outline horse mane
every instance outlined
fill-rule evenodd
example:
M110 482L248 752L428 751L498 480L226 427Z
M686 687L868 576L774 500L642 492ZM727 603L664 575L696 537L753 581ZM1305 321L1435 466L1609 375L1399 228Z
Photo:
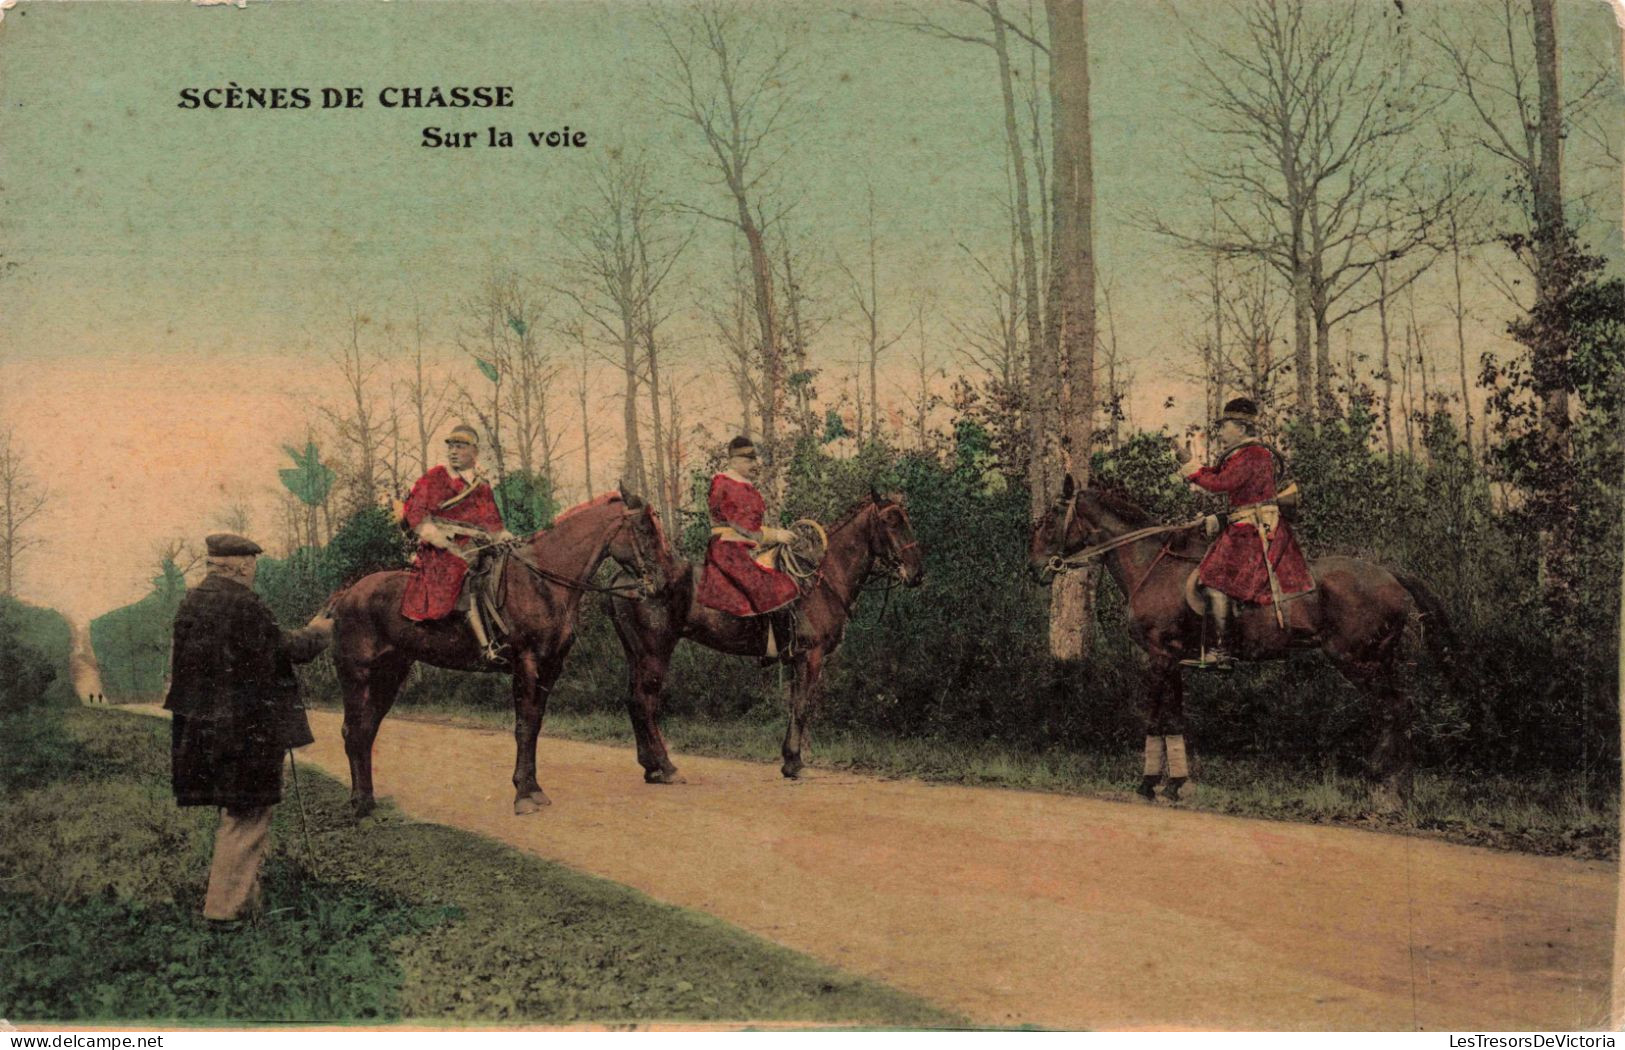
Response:
M834 532L850 524L866 507L873 506L877 508L882 508L889 505L894 505L899 502L888 497L882 497L877 501L872 497L865 497L852 506L838 520L826 527L826 532Z
M618 491L610 490L577 504L555 516L554 527L575 516L586 511L622 501L622 497Z
M1103 507L1126 524L1135 528L1158 524L1157 520L1149 513L1123 495L1109 490L1091 487L1084 491L1096 498Z

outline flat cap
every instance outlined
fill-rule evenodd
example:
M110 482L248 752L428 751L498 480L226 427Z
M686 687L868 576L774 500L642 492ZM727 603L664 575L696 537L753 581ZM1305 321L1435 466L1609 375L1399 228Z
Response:
M261 554L263 550L258 544L244 537L229 533L217 533L207 536L205 540L207 555L211 557L226 557L253 556Z

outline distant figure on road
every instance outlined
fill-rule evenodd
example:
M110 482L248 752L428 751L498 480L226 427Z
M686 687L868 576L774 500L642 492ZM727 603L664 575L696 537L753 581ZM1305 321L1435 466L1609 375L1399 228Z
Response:
M319 613L303 630L281 631L267 605L252 589L260 546L243 537L222 533L206 537L208 576L185 595L177 611L173 631L172 683L164 707L172 712L172 786L179 806L218 806L222 810L203 913L205 920L232 925L259 906L259 874L267 848L273 806L281 800L283 752L314 742L291 665L313 659L332 639L332 620Z

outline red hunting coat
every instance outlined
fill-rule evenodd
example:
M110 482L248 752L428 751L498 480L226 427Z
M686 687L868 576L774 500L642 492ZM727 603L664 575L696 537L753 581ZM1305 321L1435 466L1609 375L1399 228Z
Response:
M443 466L436 466L415 484L405 502L404 515L406 523L415 530L426 519L465 524L495 533L502 530L504 525L490 485L482 478L465 497L461 495L468 486L462 479ZM415 565L404 593L402 615L416 621L434 620L448 615L455 607L468 567L463 557L420 542ZM474 541L465 537L455 539L459 546L466 546Z
M704 572L697 594L697 600L704 605L734 616L751 616L770 612L794 601L799 593L795 580L786 573L760 566L752 557L756 545L713 535L709 544ZM766 503L753 485L720 473L713 476L708 495L709 516L713 525L757 532L762 528Z
M1262 546L1255 524L1233 521L1215 541L1199 567L1199 584L1219 590L1234 598L1256 604L1271 604L1272 596ZM1203 467L1188 476L1189 481L1209 491L1226 494L1233 509L1274 500L1277 496L1272 452L1260 443L1242 443L1222 456L1216 468ZM1283 596L1305 592L1314 588L1310 572L1290 526L1281 520L1270 536L1268 556Z

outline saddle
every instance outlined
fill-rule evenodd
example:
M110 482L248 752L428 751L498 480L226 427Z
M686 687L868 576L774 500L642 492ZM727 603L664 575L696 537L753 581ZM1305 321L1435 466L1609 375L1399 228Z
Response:
M1319 590L1318 578L1310 590L1283 595L1280 604L1286 628L1293 633L1313 632L1314 628L1309 619L1307 606L1299 600L1314 594ZM1201 596L1198 580L1200 568L1191 570L1185 581L1183 593L1187 606L1199 616L1204 615L1206 606ZM1232 598L1238 616L1249 617L1257 611L1269 609L1264 605L1257 605Z
M506 597L506 566L512 550L504 545L477 555L464 578L457 604L457 609L467 609L471 603L477 603L477 612L490 631L493 642L501 642L511 631L501 613Z

